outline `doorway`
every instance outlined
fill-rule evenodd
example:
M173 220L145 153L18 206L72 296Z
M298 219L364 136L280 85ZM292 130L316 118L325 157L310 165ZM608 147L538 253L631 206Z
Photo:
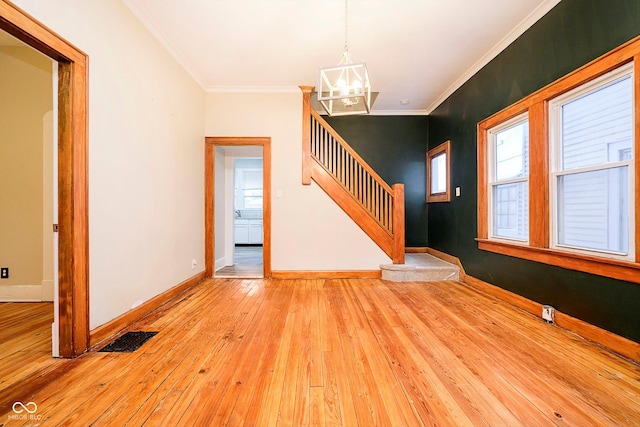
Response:
M229 137L206 137L205 168L206 172L205 199L205 260L207 277L260 277L269 278L271 274L271 163L270 138L254 137L239 138Z
M52 226L55 222L54 197L58 193L54 189L56 142L54 102L57 92L57 63L23 42L0 30L0 94L0 130L3 136L0 140L0 233L0 258L3 270L0 276L0 311L7 322L4 332L14 341L6 347L15 352L25 351L23 335L30 330L29 324L30 316L41 319L54 319L55 280L54 263L57 253ZM51 320L47 329L40 326L41 336L37 347L27 347L40 353L44 344L48 345L51 355L58 356L57 335L57 328L51 326Z
M54 222L53 207L54 148L55 144L53 107L55 70L50 59L18 40L0 30L0 94L0 126L3 137L0 142L0 258L4 272L0 276L1 300L24 301L53 301L53 238L52 226Z
M215 253L214 277L229 277L262 278L264 266L263 257L263 173L264 175L262 146L215 146L214 177L216 187L214 197L214 203L217 213L214 223Z
M90 341L89 326L88 264L87 129L87 55L82 52L11 3L0 2L0 30L4 31L58 63L58 91L53 103L57 103L58 167L57 195L58 199L58 269L58 303L54 305L59 315L56 331L59 337L58 348L60 357L76 357L89 348Z

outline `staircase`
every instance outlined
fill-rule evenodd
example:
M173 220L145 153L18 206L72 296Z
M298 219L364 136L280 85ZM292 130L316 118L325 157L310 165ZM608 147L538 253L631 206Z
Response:
M302 185L310 185L312 180L317 183L392 260L392 264L381 265L382 279L396 282L411 281L428 281L459 280L459 268L447 262L426 253L405 253L404 194L404 184L389 186L347 143L316 111L311 108L310 97L314 87L304 86L303 90Z
M373 170L319 114L311 108L310 101L312 87L300 87L303 91L303 124L302 185L310 185L312 180L329 195L378 246L391 258L394 264L404 264L405 239L404 230L404 184L396 184L391 187L380 177Z

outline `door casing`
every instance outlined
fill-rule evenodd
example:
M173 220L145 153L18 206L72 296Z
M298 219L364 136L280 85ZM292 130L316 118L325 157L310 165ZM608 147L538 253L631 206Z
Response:
M59 284L58 291L59 305L59 356L69 358L78 356L89 348L89 292L88 233L87 106L88 56L16 6L7 0L0 0L0 28L45 55L58 62L58 205L59 242L58 265Z
M215 233L214 224L215 200L214 196L215 180L214 170L215 164L215 147L220 146L261 146L263 150L263 264L263 277L268 279L272 277L271 262L271 137L205 137L205 267L206 277L211 278L214 272L214 253Z

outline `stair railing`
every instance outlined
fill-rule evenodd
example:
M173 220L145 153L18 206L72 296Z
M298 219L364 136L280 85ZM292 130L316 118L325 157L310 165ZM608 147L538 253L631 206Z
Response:
M303 184L309 184L312 177L381 248L396 264L404 263L404 184L396 184L391 188L347 143L310 105L310 91L308 87L303 87ZM339 195L332 194L329 185L322 185L325 180L314 175L314 164L326 172L361 210L366 213L366 219L359 212L352 212L349 204ZM376 224L378 229L370 223Z

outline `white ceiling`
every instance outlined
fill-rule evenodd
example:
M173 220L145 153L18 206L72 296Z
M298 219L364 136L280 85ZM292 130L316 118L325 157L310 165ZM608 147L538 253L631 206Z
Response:
M318 67L336 65L342 56L345 39L345 4L343 0L123 0L133 12L207 91L294 91L301 85L317 85ZM350 0L348 4L349 47L354 62L366 61L374 92L380 92L373 108L373 114L428 113L499 52L561 0ZM409 105L401 105L400 100L409 100Z
M151 32L207 92L299 92L299 85L317 86L318 67L336 65L341 58L345 42L345 4L343 0L122 0ZM470 77L560 1L556 0L348 0L348 42L353 62L367 62L373 91L379 93L372 110L372 114L428 114ZM0 31L0 45L15 45L16 40ZM400 100L409 100L408 104L402 105Z

